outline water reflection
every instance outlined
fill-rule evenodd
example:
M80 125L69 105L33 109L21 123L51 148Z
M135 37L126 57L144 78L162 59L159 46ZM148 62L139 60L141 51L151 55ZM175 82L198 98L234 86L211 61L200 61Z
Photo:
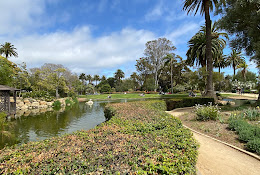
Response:
M8 123L13 125L13 128L7 128L12 135L12 137L5 137L1 136L0 143L1 148L6 145L9 145L25 143L32 141L42 140L48 138L61 135L67 133L71 133L78 130L83 130L81 129L87 130L93 128L97 125L105 121L104 113L104 109L105 103L103 102L96 102L91 106L85 105L84 103L80 103L64 111L48 111L44 113L30 113L28 116L26 113L22 116Z
M12 120L7 124L14 127L10 127L4 128L8 131L13 135L10 137L4 137L0 134L0 148L3 148L5 146L10 146L15 144L19 144L26 143L30 141L36 141L45 139L65 134L66 133L72 133L78 130L88 130L93 128L102 122L106 121L104 114L104 108L107 103L124 103L132 101L142 101L148 99L123 99L117 100L110 99L103 101L95 101L93 105L89 106L84 103L80 103L71 107L68 107L65 111L61 110L57 111L53 110L47 111L46 112L37 110L24 112L22 116Z

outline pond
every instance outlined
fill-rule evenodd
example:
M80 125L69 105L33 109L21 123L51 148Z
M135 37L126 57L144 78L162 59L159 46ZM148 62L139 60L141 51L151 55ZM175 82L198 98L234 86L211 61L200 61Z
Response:
M102 122L106 121L104 114L104 108L107 103L116 102L121 102L137 101L132 99L123 99L120 100L95 101L92 106L87 105L84 103L80 103L77 105L75 105L71 108L64 111L48 111L44 113L36 114L24 115L16 119L12 119L8 124L10 126L8 130L11 132L11 136L7 137L3 137L0 134L0 149L6 146L10 146L16 144L20 144L27 143L30 141L37 141L42 140L53 137L62 135L68 133L72 133L79 130L88 130L93 128ZM144 98L140 100L145 100Z

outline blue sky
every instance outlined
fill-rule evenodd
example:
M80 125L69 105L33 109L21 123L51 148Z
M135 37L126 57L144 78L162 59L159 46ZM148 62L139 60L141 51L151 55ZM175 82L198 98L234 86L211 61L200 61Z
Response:
M161 37L165 37L173 42L174 46L178 49L174 52L186 59L187 43L192 36L197 32L204 23L204 17L199 14L195 15L188 15L182 9L183 0L75 0L9 0L0 2L0 21L1 25L0 30L0 43L11 42L18 50L19 58L9 58L16 63L26 62L28 68L39 67L45 63L61 64L68 68L73 72L78 74L83 73L92 75L96 74L110 76L120 67L128 77L135 69L136 59L142 57L145 47L146 42ZM255 64L248 61L251 71L256 71ZM232 74L232 68L227 68L223 70L226 74ZM230 50L226 48L225 53L229 54ZM213 20L220 17L212 17Z

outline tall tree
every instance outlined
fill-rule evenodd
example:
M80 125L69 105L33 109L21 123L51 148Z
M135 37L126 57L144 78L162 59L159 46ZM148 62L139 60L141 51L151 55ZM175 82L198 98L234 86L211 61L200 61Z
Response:
M245 61L243 60L245 59L243 59L241 51L234 50L233 49L231 53L228 57L230 64L231 65L233 69L233 74L234 72L233 76L235 76L236 72L236 69L239 64Z
M228 59L225 55L221 55L223 56L217 57L219 58L215 60L213 65L214 67L219 69L219 74L222 67L223 68L224 68L229 66L230 64L229 60Z
M149 62L148 58L147 57L144 57L140 58L136 60L137 62L135 66L138 73L139 73L139 77L140 85L143 86L148 78L150 77L148 76L154 76L152 75L153 73L153 67ZM147 91L147 87L143 87L146 89Z
M94 76L93 80L96 81L96 87L97 85L97 81L100 81L101 80L99 75L94 75Z
M125 74L121 69L117 69L117 70L114 75L115 79L119 82L121 81L121 79L125 77Z
M236 67L241 69L242 76L243 74L244 81L246 81L246 75L248 66L244 60L243 62L238 65L238 66Z
M260 30L260 12L259 14L260 6L260 0L226 0L226 4L218 6L217 14L222 14L222 18L219 21L219 23L223 29L233 35L232 40L230 44L234 49L240 50L244 49L247 55L256 60L260 66L260 34L259 36Z
M85 73L81 73L79 76L79 78L82 82L83 86L85 84L84 81L86 80L86 76Z
M91 75L90 74L86 76L86 80L89 81L89 85L91 83L93 79Z
M207 63L206 58L206 30L205 26L201 26L201 28L199 32L194 35L188 43L189 43L189 48L186 54L187 56L187 61L186 61L189 65L193 65L196 61L196 65L201 65L202 67L206 67ZM228 36L226 33L222 33L218 32L219 29L216 22L212 25L212 38L211 43L212 41L212 47L211 52L212 50L213 63L219 62L223 57L223 49L224 49L226 45L226 41L222 38L220 38L220 36L224 37L228 40Z
M172 43L171 41L165 38L159 38L156 40L148 41L146 44L146 48L144 52L144 53L148 58L149 63L150 61L150 65L152 65L153 69L155 84L155 91L157 90L158 86L158 80L160 75L160 71L162 67L164 64L164 60L163 58L168 54L175 50L176 48Z
M183 9L187 11L189 13L194 11L195 9L195 14L196 14L200 8L200 11L201 15L205 15L206 36L206 50L205 55L206 53L207 66L207 70L208 74L207 77L206 94L204 95L211 97L215 97L215 95L213 89L213 62L211 48L212 50L212 45L211 41L212 37L211 32L211 26L210 11L213 11L214 6L213 5L214 3L215 7L219 2L220 1L224 3L226 1L224 0L185 0Z
M139 85L138 80L139 82L139 77L137 73L135 72L133 72L130 76L130 80L132 80L134 85L134 90L136 90L137 89Z
M2 44L0 48L0 54L5 56L5 58L8 58L12 56L17 57L18 57L18 53L16 52L16 48L11 43L7 42L4 43L6 44Z

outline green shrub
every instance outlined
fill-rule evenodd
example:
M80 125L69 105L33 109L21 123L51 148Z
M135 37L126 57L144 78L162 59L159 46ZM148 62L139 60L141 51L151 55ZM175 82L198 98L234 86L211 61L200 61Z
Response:
M243 128L239 133L239 140L246 142L249 142L247 141L251 140L255 138L255 132L254 128Z
M260 135L260 128L257 126L252 125L250 124L242 118L244 116L232 114L229 120L229 129L236 131L239 137L239 140L245 142L247 142L246 147L249 151L256 152L257 152L257 148L256 148L258 145L258 155L259 153L259 149L260 149L259 145Z
M195 106L197 104L201 104L201 105L205 104L209 104L210 103L214 104L214 98L206 98L194 97L196 98L192 97L185 97L187 98L177 99L171 99L166 101L167 109L168 111L172 110L176 108L188 107Z
M54 101L53 105L53 109L58 110L61 108L61 102L59 100L55 100L57 101Z
M260 119L260 113L258 109L252 108L248 108L250 109L246 109L241 112L241 114L242 118L243 118L247 119L251 121L255 121Z
M251 140L246 144L246 148L248 151L255 152L260 155L260 138L256 138L252 140Z
M196 120L202 121L215 120L219 119L220 117L220 112L218 107L210 104L210 105L207 106L203 105L196 105L195 110L195 112L197 116L196 115Z

